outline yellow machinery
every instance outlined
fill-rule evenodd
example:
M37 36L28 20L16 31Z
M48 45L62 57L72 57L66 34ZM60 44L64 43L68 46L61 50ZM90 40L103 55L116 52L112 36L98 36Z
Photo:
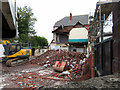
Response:
M5 61L6 61L6 65L9 66L14 66L24 63L28 61L29 55L30 57L32 52L31 49L27 48L23 48L22 46L23 45L19 43L15 44L10 43L10 41L6 40L5 40L1 42L3 42L3 45L5 50L4 55L6 56L2 59Z

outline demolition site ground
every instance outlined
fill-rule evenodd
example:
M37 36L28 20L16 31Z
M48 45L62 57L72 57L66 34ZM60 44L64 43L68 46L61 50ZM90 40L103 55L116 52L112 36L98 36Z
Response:
M119 89L120 87L120 77L119 79L120 74L118 72L117 74L100 77L91 78L90 75L90 63L85 54L81 53L72 52L62 51L53 51L51 50L39 56L34 56L30 57L29 61L25 64L13 67L8 67L4 64L6 63L0 63L2 73L0 75L0 89L6 90L4 89L9 88L21 88L28 89L33 88L31 89L50 88L92 88L96 89L107 88L114 88ZM60 64L60 63L64 62L64 65ZM60 70L59 68L63 67ZM57 66L58 68L57 70L56 68ZM59 63L59 64L57 63L58 61Z

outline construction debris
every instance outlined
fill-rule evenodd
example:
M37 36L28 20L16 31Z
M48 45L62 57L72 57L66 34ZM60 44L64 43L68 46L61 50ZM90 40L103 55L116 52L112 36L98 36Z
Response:
M64 51L60 50L62 51L56 51L50 50L45 53L41 55L30 61L30 63L35 64L42 65L43 67L43 65L47 66L45 65L52 66L54 65L56 61L60 61L63 62L61 61L67 62L67 64L71 66L75 66L75 64L80 63L78 64L82 63L79 61L85 61L87 58L85 54L83 53L74 52Z
M60 71L61 72L68 69L68 67L67 63L62 61L63 62L57 61L56 60L55 65L53 65L54 70L56 71Z
M74 52L64 51L55 51L51 50L41 55L36 57L30 58L29 65L33 65L35 67L34 65L38 65L40 67L36 69L29 69L25 70L25 69L20 72L21 73L11 74L8 79L17 85L21 88L37 88L43 87L49 83L51 79L52 80L63 81L80 80L84 80L90 78L90 64L87 59L86 55L83 53Z
M40 56L38 56L34 59L30 61L30 63L35 64L41 65L42 66L46 68L49 67L53 67L54 70L60 72L62 72L56 77L60 77L61 79L61 77L65 79L65 78L68 79L74 80L80 78L85 75L88 75L84 77L87 78L85 77L90 78L90 64L87 59L86 55L83 53L74 52L66 51L62 51L64 50L58 51L50 50ZM65 74L65 70L67 73L70 72L68 73L70 74ZM80 80L82 80L81 78Z

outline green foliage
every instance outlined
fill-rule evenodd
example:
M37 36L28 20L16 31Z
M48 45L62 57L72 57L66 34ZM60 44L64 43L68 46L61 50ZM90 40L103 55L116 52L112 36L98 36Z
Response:
M38 46L43 47L44 46L48 46L48 42L46 38L38 36L32 36L29 40L31 41L29 41L31 44L31 46L38 47Z
M38 36L35 36L36 33L34 27L35 22L37 21L36 18L32 17L35 15L32 13L32 9L30 7L24 6L23 8L19 7L18 7L17 11L18 9L17 13L18 19L18 26L19 38L17 40L21 43L28 43L29 46L31 43L31 47L39 47L40 46L41 47L49 45L48 44L48 42L46 38Z
M31 35L35 35L36 33L34 27L35 21L37 21L36 18L33 17L34 13L33 15L32 10L30 7L24 6L23 8L19 7L18 7L17 11L18 21L18 28L19 36L19 40L25 43L28 42L29 36Z

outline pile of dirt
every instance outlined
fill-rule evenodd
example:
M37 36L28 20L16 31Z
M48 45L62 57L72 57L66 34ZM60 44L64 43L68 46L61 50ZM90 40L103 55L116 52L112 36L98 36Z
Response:
M108 89L106 88L111 89L115 89L120 90L120 73L116 73L116 74L104 76L99 77L95 77L88 80L76 82L77 81L72 82L68 82L67 84L57 86L57 85L53 87L50 88L89 88L100 89L104 89L102 88L106 89L104 88Z

